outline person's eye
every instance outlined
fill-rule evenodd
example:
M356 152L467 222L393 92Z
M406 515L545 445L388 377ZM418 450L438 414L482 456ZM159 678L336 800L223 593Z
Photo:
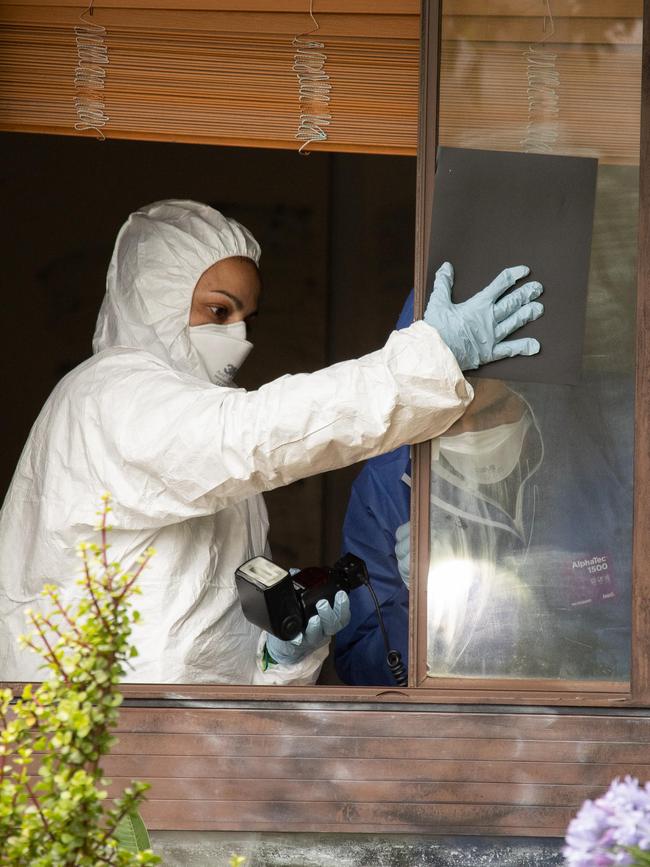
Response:
M223 306L218 305L216 306L212 306L209 308L213 314L219 321L223 321L228 318L230 312L228 308Z

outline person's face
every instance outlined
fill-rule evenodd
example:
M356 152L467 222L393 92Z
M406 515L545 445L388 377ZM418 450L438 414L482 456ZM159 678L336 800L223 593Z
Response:
M248 333L257 313L262 284L258 268L251 259L236 256L219 261L207 269L198 280L193 293L189 321L190 326L209 324L227 324L245 321Z

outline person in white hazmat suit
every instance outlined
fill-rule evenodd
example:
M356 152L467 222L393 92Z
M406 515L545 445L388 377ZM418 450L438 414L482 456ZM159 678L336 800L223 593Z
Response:
M126 568L150 545L157 553L141 578L140 621L132 635L138 654L126 679L133 682L306 684L314 682L328 650L329 638L349 620L349 600L339 593L333 607L323 600L304 633L291 643L268 637L243 617L233 573L248 558L267 552L268 519L261 492L411 443L439 436L462 414L474 394L461 372L496 358L540 351L534 340L503 340L510 332L542 313L539 283L527 283L499 301L500 296L529 270L523 266L508 269L464 305L451 303L453 273L446 263L438 274L428 320L393 333L382 350L314 373L282 377L251 393L233 386L232 379L252 345L246 339L246 323L255 315L261 286L258 268L260 248L248 230L206 205L169 199L133 212L119 233L108 272L106 292L93 341L94 354L57 384L31 431L0 516L0 680L8 681L40 680L37 656L19 647L17 638L25 629L25 608L42 605L39 595L45 581L61 586L65 602L79 594L77 543L95 538L94 521L102 492L112 493L111 558Z

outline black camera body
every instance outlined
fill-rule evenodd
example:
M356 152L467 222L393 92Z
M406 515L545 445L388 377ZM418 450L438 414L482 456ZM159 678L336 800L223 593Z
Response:
M248 620L281 640L291 640L304 630L310 618L316 613L316 602L321 599L327 599L331 605L338 590L343 590L349 594L352 589L368 583L368 573L364 561L352 554L346 554L331 567L311 567L298 571L294 575L261 555L247 561L238 568L235 575L237 588L244 615Z

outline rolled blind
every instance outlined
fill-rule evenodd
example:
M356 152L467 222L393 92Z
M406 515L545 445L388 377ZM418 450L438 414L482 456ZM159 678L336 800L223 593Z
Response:
M641 78L642 0L501 0L483 4L474 0L444 0L443 11L451 13L443 17L443 46L441 76L440 143L454 146L594 156L605 162L639 163Z
M57 133L75 133L75 68L79 65L74 26L104 26L108 60L103 91L104 112L108 119L100 130L109 137L295 148L300 119L299 84L293 68L296 49L292 39L314 27L308 14L309 2L192 2L134 8L117 0L95 3L92 15L79 22L81 7L61 4L4 6L1 11L0 122L3 129ZM325 43L323 69L332 87L325 149L407 153L414 152L417 120L419 11L417 2L366 2L343 0L315 5L320 30L310 38Z
M0 130L96 136L95 129L84 130L78 100L84 93L77 80L85 46L74 27L91 28L106 51L107 64L101 64L102 133L107 137L289 148L299 147L300 107L293 38L310 30L309 0L138 0L137 6L124 0L98 0L81 23L78 16L89 7L41 0L40 4L21 2L0 6ZM415 154L417 131L419 39L419 1L409 0L314 0L313 6L320 28L310 39L324 42L323 71L331 87L325 140L311 145L312 149ZM490 147L518 150L528 110L525 48L539 38L544 0L447 0L444 5L440 139L445 145L484 146L488 129ZM552 3L555 30L551 44L562 78L563 153L589 153L595 149L610 162L630 162L638 158L642 0L557 0ZM489 87L476 87L478 67ZM585 102L586 80L593 98Z

